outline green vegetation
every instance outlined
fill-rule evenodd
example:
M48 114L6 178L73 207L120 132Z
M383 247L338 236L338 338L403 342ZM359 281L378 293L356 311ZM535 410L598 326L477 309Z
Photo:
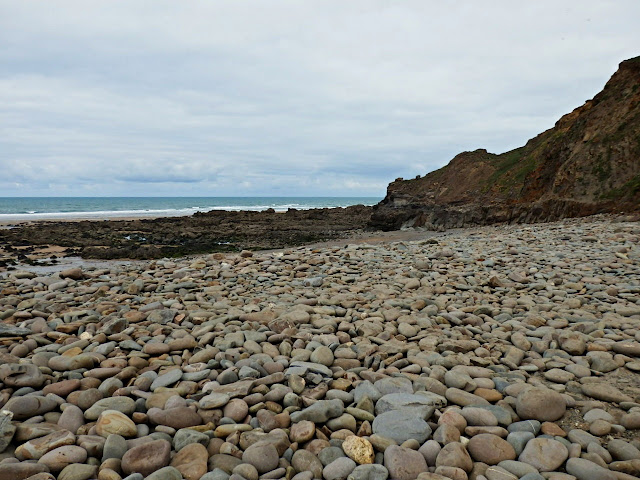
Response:
M521 147L505 153L497 157L495 161L495 171L488 179L483 189L484 194L496 185L504 193L513 187L517 187L523 184L528 174L532 172L538 165L537 157L529 152L529 154L525 154L525 147Z
M631 197L637 194L640 194L640 174L634 177L626 183L620 187L611 190L601 195L600 198L604 200L612 200L619 199L626 196Z
M606 152L606 157L601 153L599 154L591 173L596 176L601 183L605 181L610 178L612 172L610 159L611 155L611 148L609 145Z

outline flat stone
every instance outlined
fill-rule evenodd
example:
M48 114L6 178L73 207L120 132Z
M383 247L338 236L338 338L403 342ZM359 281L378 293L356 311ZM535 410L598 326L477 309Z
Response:
M549 472L554 471L564 464L569 455L567 447L562 442L547 438L536 438L527 442L526 446L519 456L518 460L532 466L541 472Z
M425 458L417 451L399 446L392 445L385 450L384 457L384 465L387 469L391 478L398 480L414 480L421 473L427 471L427 464Z
M348 480L387 480L389 474L387 469L382 465L374 464L369 465L358 465L351 473Z
M533 419L541 421L555 421L561 418L566 412L566 401L560 394L552 390L537 388L531 388L519 394L516 401L516 410L520 419Z
M49 412L56 408L59 405L51 398L34 395L29 395L21 397L13 397L4 405L3 409L12 412L14 420L23 420Z
M150 387L150 391L154 391L162 387L167 387L176 383L181 380L183 373L180 368L174 368L163 374L158 376L153 382Z
M516 457L516 453L513 447L505 440L495 435L489 434L480 434L472 437L467 445L467 449L472 458L477 461L490 465L496 465L502 461L507 460L514 460Z
M394 393L382 396L376 403L375 410L377 415L390 411L400 411L410 413L427 421L435 411L434 400L426 396L403 393Z
M332 418L340 416L344 411L344 405L342 401L338 399L332 400L320 400L303 410L291 413L291 419L292 423L296 423L305 420L316 423L323 423Z
M377 416L372 425L373 433L392 439L400 444L409 439L415 439L421 444L425 442L431 434L431 429L427 422L411 413L400 411L388 411Z
M228 395L231 398L239 397L243 397L247 396L255 384L255 380L251 379L241 380L231 384L223 385L214 385L208 390L212 393L219 393Z
M356 462L350 458L346 457L338 458L329 464L325 466L323 470L322 477L326 480L346 480L347 478L356 467Z
M37 366L30 364L21 364L11 363L0 365L0 382L4 383L7 387L16 387L14 388L29 387L38 388L44 384L45 378Z
M633 398L621 392L616 388L608 384L596 383L586 383L581 385L581 389L583 394L589 397L608 402L613 402L617 403L626 402L633 402Z
M0 337L13 337L20 336L22 337L28 335L33 334L33 331L27 328L16 327L2 323L0 323Z
M575 476L579 480L617 480L617 477L615 473L591 461L581 458L570 458L566 463L566 472Z
M121 467L125 474L140 473L145 477L159 469L168 465L169 463L171 451L171 444L165 440L155 440L132 448L126 452L122 459Z
M50 470L59 472L68 465L78 463L83 463L87 458L87 451L83 448L73 445L66 445L54 449L48 452L41 457L37 462L47 466Z
M182 448L174 457L171 462L171 466L176 468L185 480L199 480L208 471L208 462L209 456L206 447L198 443L192 443Z
M110 410L114 410L128 416L132 414L135 410L135 402L132 398L123 396L117 396L102 399L98 401L85 411L84 415L87 420L97 420L104 411Z
M258 473L263 474L271 471L278 467L279 455L275 446L269 443L257 444L253 445L246 449L242 455L242 461L252 465L257 469Z

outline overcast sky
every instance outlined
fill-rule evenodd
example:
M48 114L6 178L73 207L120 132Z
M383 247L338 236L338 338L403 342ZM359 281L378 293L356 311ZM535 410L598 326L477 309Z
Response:
M640 55L640 0L474 1L277 0L145 1L57 1L0 0L0 196L234 196L271 195L384 196L387 184L397 177L411 178L443 166L458 152L483 148L498 154L519 146L554 123L561 116L595 95L624 59Z

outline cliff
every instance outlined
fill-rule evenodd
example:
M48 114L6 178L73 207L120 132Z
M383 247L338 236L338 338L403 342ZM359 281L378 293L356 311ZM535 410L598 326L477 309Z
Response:
M560 218L607 212L640 211L640 57L623 61L600 93L580 107L560 118L554 127L529 140L523 147L498 155L482 150L461 153L452 159L448 165L425 176L409 180L397 179L388 186L387 195L374 209L371 221L372 227L390 230L406 226L424 226L436 229L502 222L523 222L550 221Z

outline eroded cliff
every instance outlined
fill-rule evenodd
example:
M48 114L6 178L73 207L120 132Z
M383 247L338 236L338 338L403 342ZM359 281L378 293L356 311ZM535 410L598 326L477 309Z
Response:
M523 147L498 155L482 150L460 153L446 166L423 177L408 180L398 179L389 185L386 197L374 209L370 226L387 230L408 226L425 226L438 229L501 222L522 222L549 221L564 217L581 216L606 212L637 211L640 207L640 56L622 62L616 72L596 96L560 119L554 127L529 140Z

